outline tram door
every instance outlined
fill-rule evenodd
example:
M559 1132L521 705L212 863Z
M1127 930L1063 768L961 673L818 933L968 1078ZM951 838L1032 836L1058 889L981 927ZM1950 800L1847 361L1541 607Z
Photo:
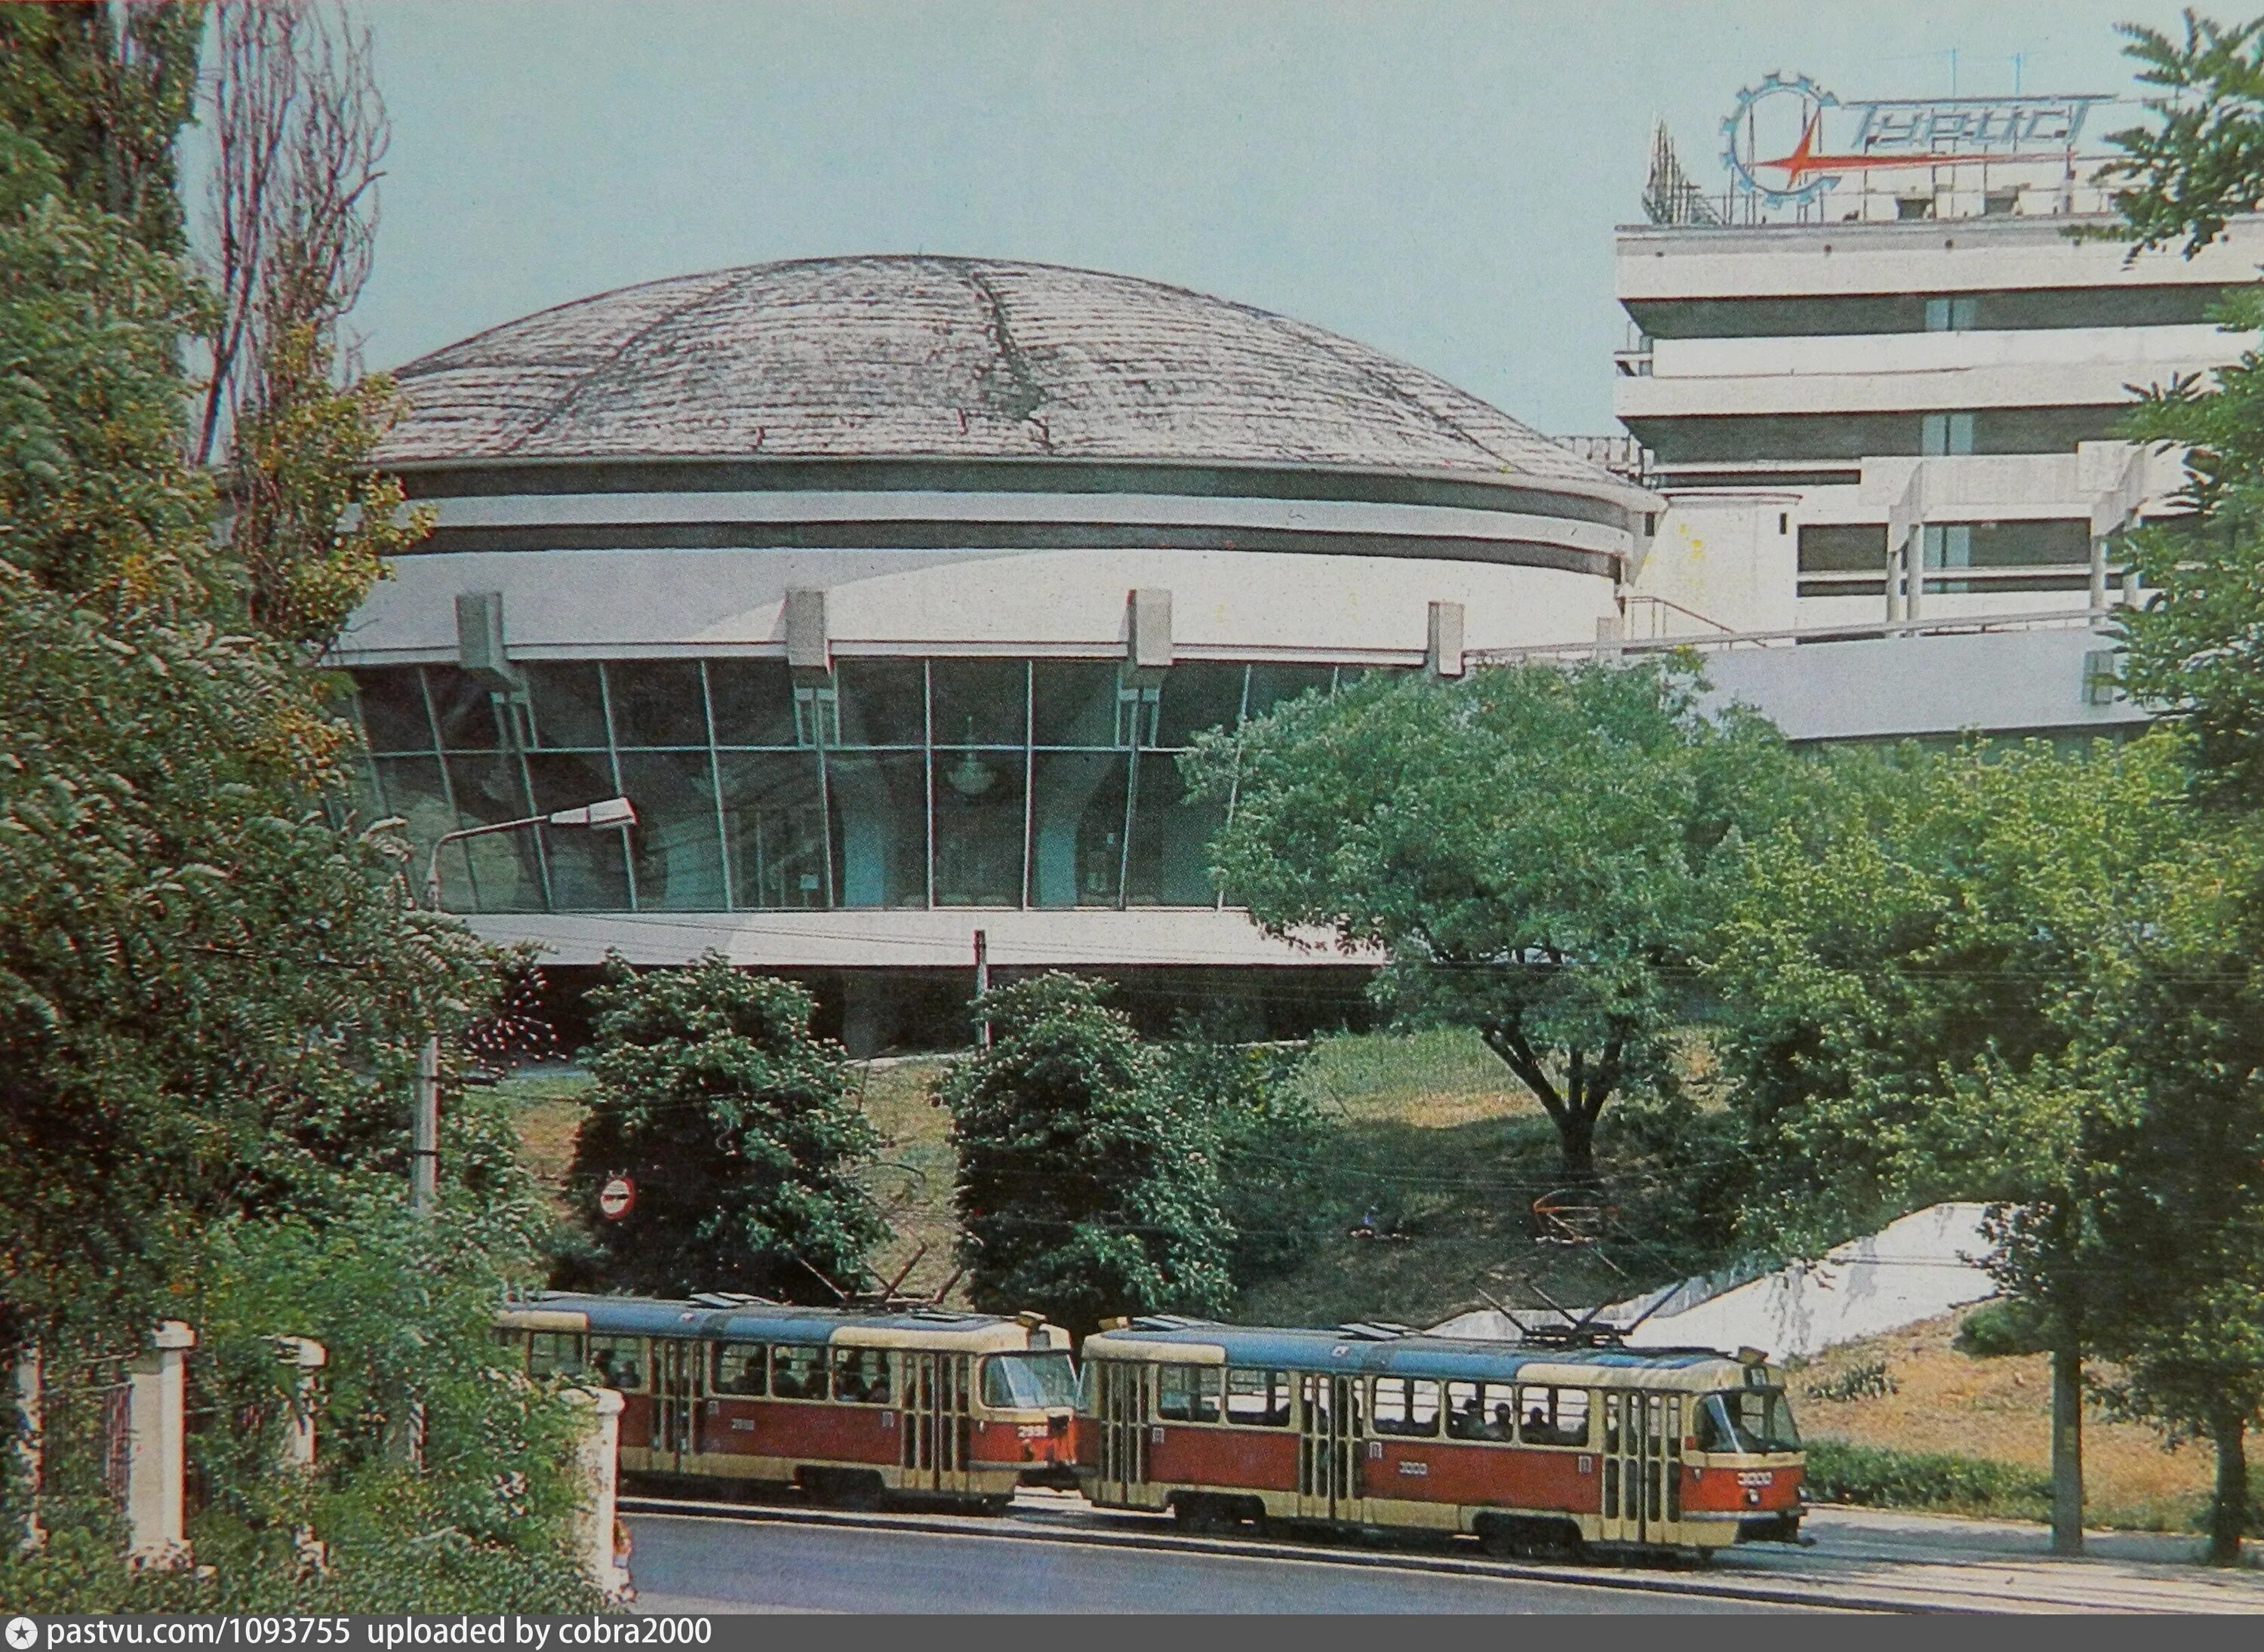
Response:
M1148 1366L1111 1360L1096 1363L1099 1489L1100 1502L1111 1504L1138 1503L1144 1496L1147 1476Z
M1299 1513L1303 1518L1354 1521L1361 1517L1358 1479L1362 1443L1363 1381L1356 1377L1307 1373L1300 1374Z
M656 1337L652 1343L653 1357L652 1468L664 1473L686 1471L700 1448L695 1435L698 1413L697 1395L702 1344L695 1342Z
M962 1355L910 1351L901 1356L903 1374L898 1421L901 1482L905 1489L947 1491L964 1489L970 1429L968 1359Z
M1602 1533L1604 1540L1642 1542L1667 1540L1666 1525L1680 1518L1681 1397L1630 1392L1605 1394Z

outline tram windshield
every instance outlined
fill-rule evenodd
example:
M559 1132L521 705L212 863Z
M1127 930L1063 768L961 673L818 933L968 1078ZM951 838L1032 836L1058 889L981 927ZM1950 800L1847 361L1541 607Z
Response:
M1033 1352L990 1357L983 1362L983 1399L986 1405L998 1409L1066 1409L1077 1405L1078 1383L1068 1352Z
M1696 1446L1700 1451L1760 1453L1795 1452L1802 1446L1785 1394L1780 1388L1739 1390L1707 1395L1694 1409Z

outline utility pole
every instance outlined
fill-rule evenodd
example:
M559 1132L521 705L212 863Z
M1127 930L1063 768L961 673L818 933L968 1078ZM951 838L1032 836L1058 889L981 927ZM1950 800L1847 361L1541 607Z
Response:
M2051 1406L2052 1554L2076 1557L2084 1552L2083 1512L2081 1353L2072 1338L2060 1338L2051 1351Z
M978 1000L988 993L990 986L989 960L986 931L978 928L973 934L976 985L976 992ZM987 1050L991 1045L991 1026L987 1016L979 1025L979 1047Z
M414 1215L429 1215L437 1199L439 1053L438 1031L430 1033L419 1052L413 1095L414 1109L412 1123L410 1206Z

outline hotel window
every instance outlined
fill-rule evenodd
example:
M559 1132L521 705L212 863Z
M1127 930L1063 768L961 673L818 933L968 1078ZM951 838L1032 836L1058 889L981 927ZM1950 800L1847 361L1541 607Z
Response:
M1975 452L1975 415L1969 411L1927 413L1921 417L1920 453L1927 456L1966 455Z

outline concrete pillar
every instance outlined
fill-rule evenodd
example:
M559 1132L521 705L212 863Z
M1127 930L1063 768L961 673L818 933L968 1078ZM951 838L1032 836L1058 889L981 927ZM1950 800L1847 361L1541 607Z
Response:
M1465 607L1461 602L1434 601L1429 603L1426 639L1426 669L1433 675L1447 678L1461 677L1464 673Z
M1616 661L1624 656L1625 617L1616 613L1608 615L1599 615L1595 620L1596 646L1594 658L1599 662Z
M896 1032L896 1005L886 981L874 978L868 971L843 971L838 977L843 1004L842 1042L852 1057L861 1060L874 1057L889 1047Z
M137 1566L165 1569L186 1563L190 1557L185 1533L185 1371L188 1351L196 1345L196 1333L182 1321L165 1321L152 1333L149 1349L129 1362L127 1507L130 1561Z
M311 1471L316 1461L316 1417L317 1373L327 1364L327 1351L322 1344L307 1338L287 1336L275 1337L279 1358L294 1370L291 1409L283 1437L280 1463L288 1471Z
M614 1535L617 1521L617 1482L620 1419L624 1402L621 1394L610 1388L568 1389L562 1397L571 1406L589 1409L591 1425L582 1436L576 1463L584 1482L584 1499L577 1511L576 1540L591 1580L611 1600L633 1598L634 1590L628 1569L615 1552Z
M789 589L784 599L782 620L789 667L796 672L831 673L831 665L825 590L811 588Z
M1127 648L1129 663L1136 669L1161 670L1172 664L1175 657L1171 590L1163 588L1143 588L1131 591L1128 596L1127 621Z
M46 1534L39 1516L43 1468L43 1366L40 1349L33 1346L18 1350L14 1365L12 1387L13 1415L10 1447L10 1472L25 1503L17 1547L19 1553L31 1554L44 1548Z

